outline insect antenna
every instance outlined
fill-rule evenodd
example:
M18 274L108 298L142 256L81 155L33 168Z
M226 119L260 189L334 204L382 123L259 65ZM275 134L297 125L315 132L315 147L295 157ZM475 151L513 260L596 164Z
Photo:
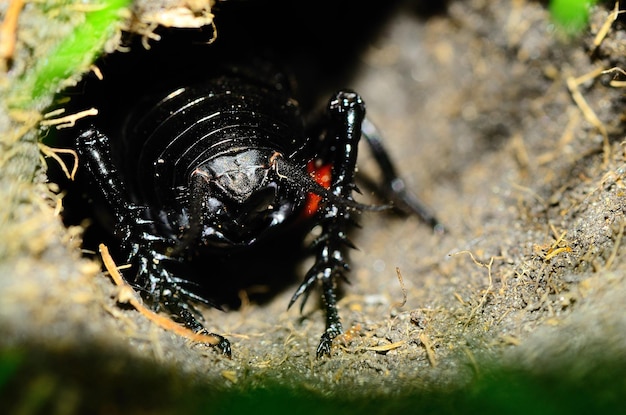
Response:
M318 183L305 171L298 166L293 164L281 157L276 157L273 161L274 165L274 169L281 180L288 182L302 189L306 192L312 193L319 196L324 200L337 206L341 206L360 211L384 211L393 207L390 205L370 205L357 202L353 200L336 195Z

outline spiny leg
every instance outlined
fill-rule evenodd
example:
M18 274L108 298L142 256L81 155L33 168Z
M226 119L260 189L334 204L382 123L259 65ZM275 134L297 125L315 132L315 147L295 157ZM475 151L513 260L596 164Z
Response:
M350 269L344 258L344 251L354 246L347 238L347 229L353 224L355 209L348 204L340 204L326 199L320 214L321 218L322 233L312 245L316 252L316 261L307 274L304 281L291 299L290 306L303 294L304 301L316 281L320 280L322 288L322 297L326 314L326 327L317 350L317 357L330 354L333 339L344 331L343 330L337 307L337 281ZM355 188L354 182L358 145L361 134L361 123L365 115L365 106L359 95L350 91L340 91L330 100L328 108L328 129L322 143L327 151L324 161L332 164L332 182L329 191L342 200L353 201L352 194Z
M120 239L122 249L128 256L127 260L138 266L136 281L150 297L156 311L161 305L169 312L179 317L185 325L196 331L206 331L194 316L195 311L189 300L207 302L180 285L181 280L171 274L164 266L164 262L173 260L159 252L157 245L166 245L172 242L156 234L152 228L153 222L148 218L147 209L132 202L119 172L112 159L109 137L92 127L78 136L76 140L76 148L82 164L87 170L91 179L96 185L104 197L113 213L116 222L115 233ZM222 353L230 356L230 344L224 337L208 332L219 340L217 346Z

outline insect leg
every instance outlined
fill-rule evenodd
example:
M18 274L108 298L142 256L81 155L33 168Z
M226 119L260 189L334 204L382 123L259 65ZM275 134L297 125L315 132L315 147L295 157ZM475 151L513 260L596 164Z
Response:
M317 356L329 355L333 339L343 331L337 308L337 279L344 278L344 273L350 269L344 258L345 250L354 246L347 238L348 227L354 222L353 216L355 209L345 204L340 204L326 200L320 213L321 217L322 234L314 243L317 254L315 263L305 278L305 284L312 281L314 277L322 282L322 296L326 313L326 329L317 348ZM324 140L320 142L325 146L327 160L332 166L332 182L329 189L334 195L352 202L352 193L355 188L354 181L358 144L361 134L361 123L365 115L365 106L359 95L351 91L340 91L330 100L328 108L328 127Z
M384 146L381 136L378 130L375 126L369 119L365 118L362 123L362 133L371 148L373 155L383 174L383 191L386 198L393 203L396 208L407 214L414 214L421 218L424 222L431 226L437 232L443 232L444 228L442 224L438 221L433 212L416 197L413 193L408 190L404 181L397 173L388 153Z
M162 306L169 312L175 315L193 330L200 331L204 329L194 316L195 311L188 301L199 299L179 285L179 280L165 268L164 262L173 260L156 247L167 245L168 241L154 232L152 228L153 222L148 217L146 208L132 202L121 176L112 159L109 137L92 127L78 136L76 140L76 148L81 164L88 171L90 178L101 191L116 220L115 233L121 241L121 248L128 256L127 260L137 266L136 284L142 287L148 294L155 310ZM217 347L225 354L230 355L230 344L221 336L215 335L219 341Z

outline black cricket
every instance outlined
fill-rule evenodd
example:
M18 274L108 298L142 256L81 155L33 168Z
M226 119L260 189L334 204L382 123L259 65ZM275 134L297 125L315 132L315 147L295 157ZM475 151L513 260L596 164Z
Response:
M324 115L306 127L285 75L259 76L264 71L244 70L235 66L201 83L166 91L156 98L141 98L117 136L109 136L93 125L82 131L75 140L81 166L105 201L105 207L114 218L113 234L118 238L123 257L116 259L132 264L135 270L124 275L156 310L165 310L194 331L203 331L202 318L192 303L214 304L198 294L173 264L184 265L190 258L207 253L217 255L236 249L255 249L255 245L278 230L304 224L311 228L318 225L323 229L312 245L315 261L291 299L289 308L300 298L304 304L313 288L319 283L326 316L326 327L316 352L318 357L330 354L333 339L343 331L337 308L337 285L349 269L346 259L347 250L353 247L346 234L360 211L393 208L405 213L417 215L437 230L442 226L406 187L393 165L377 131L365 116L365 104L358 94L349 90L339 91L330 98ZM381 194L389 205L369 206L353 200L358 145L361 137L365 137L382 172ZM230 342L214 333L219 340L217 346L222 353L231 355Z

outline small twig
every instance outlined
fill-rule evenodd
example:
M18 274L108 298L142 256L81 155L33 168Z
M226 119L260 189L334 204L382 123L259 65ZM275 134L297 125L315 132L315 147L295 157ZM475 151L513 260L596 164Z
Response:
M603 71L602 74L610 74L617 73L623 75L621 76L626 76L626 70L625 72L622 68L616 67L614 67ZM626 81L622 80L620 80L612 79L609 83L610 86L616 88L622 88L626 87Z
M604 149L603 162L605 166L608 164L610 156L610 147L608 137L608 132L606 128L589 105L581 93L578 87L585 82L594 79L603 73L604 73L604 69L598 68L586 74L576 78L569 76L566 81L567 85L573 100L582 112L586 120L599 130L599 131L603 137L603 145Z
M99 67L94 64L90 66L90 69L94 74L97 78L98 80L102 81L104 78L104 76L102 72Z
M407 341L405 340L401 340L396 342L377 346L374 346L364 347L363 350L379 352L387 352L401 347L407 343Z
M420 333L419 338L424 347L426 351L427 357L431 366L436 367L437 366L437 362L436 357L434 352L434 348L428 337L425 333Z
M56 126L57 129L67 128L70 127L74 127L76 122L77 121L88 116L95 116L98 114L98 110L95 108L91 108L86 110L85 110L72 114L63 117L48 119L49 114L43 117L47 119L45 119L40 122L40 125L45 126ZM54 114L58 113L55 110Z
M401 289L403 298L401 302L396 302L391 305L391 308L397 308L397 309L401 308L406 304L407 300L407 290L403 281L403 278L401 273L399 267L396 267L396 272L398 280L400 284Z
M11 0L4 19L0 25L0 58L4 63L6 70L7 62L13 58L15 52L17 36L17 29L18 19L25 2L24 0Z
M550 247L543 258L543 259L547 261L556 256L564 252L572 252L572 248L568 246L558 246L563 242L568 242L564 240L567 231L563 231L559 236L556 230L551 223L551 228L553 232L556 239L554 243Z
M199 343L203 343L215 346L220 343L221 339L217 336L210 334L205 334L197 333L176 323L169 318L160 315L145 307L134 290L123 278L119 272L117 267L107 248L104 244L100 244L99 249L104 265L114 282L120 289L118 296L118 301L129 303L140 313L154 323L165 330L170 331L180 336Z
M607 18L598 32L595 37L593 43L595 49L597 49L604 39L608 33L612 25L617 19L618 15L624 12L623 10L619 10L619 1L616 1L613 11L607 16Z
M75 150L69 149L52 148L42 143L38 143L40 151L46 156L54 159L60 166L62 170L65 174L67 178L73 181L78 168L78 156ZM61 158L58 154L70 154L74 157L74 162L71 172L68 168L65 162Z

